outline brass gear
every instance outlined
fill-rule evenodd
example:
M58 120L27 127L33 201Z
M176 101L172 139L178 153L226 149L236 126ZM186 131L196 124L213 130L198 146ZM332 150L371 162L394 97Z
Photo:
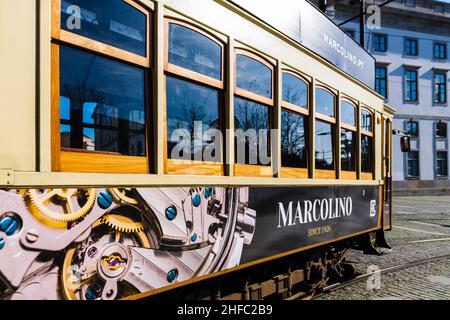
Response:
M136 233L140 232L144 230L144 226L143 222L139 221L135 221L125 216L117 214L107 214L102 217L101 221L108 226L113 229L125 233Z
M128 196L127 193L131 190L128 188L111 188L107 190L112 194L115 201L120 202L124 202L131 205L138 205L138 200Z
M76 221L88 214L94 206L96 198L96 189L48 189L41 193L35 189L29 189L28 193L32 208L32 212L37 214L40 220L53 226L60 227L65 224ZM79 209L74 207L74 203L81 192L84 192L85 202L83 205L78 205ZM49 207L49 203L62 208L61 212L54 209Z

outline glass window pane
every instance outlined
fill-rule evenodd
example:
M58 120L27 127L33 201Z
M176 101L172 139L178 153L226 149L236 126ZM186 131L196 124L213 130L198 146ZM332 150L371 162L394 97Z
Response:
M61 29L75 33L82 36L134 53L141 56L146 56L147 52L147 19L146 15L129 4L121 0L104 0L100 1L84 0L61 0ZM75 24L76 19L80 19L80 25Z
M408 134L409 135L413 137L417 137L418 135L418 122L414 121L410 121L406 122L406 131Z
M371 173L373 172L373 151L372 138L364 135L362 135L361 138L361 170L362 172Z
M144 70L103 57L94 55L65 46L60 46L60 95L61 124L64 129L61 133L61 147L109 152L123 155L146 156L145 129L145 74Z
M447 151L437 151L437 176L447 176L448 169L447 156Z
M270 128L269 107L265 105L260 104L244 99L237 97L236 96L234 101L236 140L235 148L236 158L236 163L262 165L270 165Z
M171 23L169 25L169 63L185 68L190 70L216 79L221 80L222 76L222 49L220 45L206 36L189 28L177 24Z
M419 177L419 156L418 151L412 151L407 153L407 175L410 177Z
M316 145L315 156L315 165L316 169L327 170L334 170L334 134L332 125L321 121L316 121L315 130L315 141Z
M356 147L355 143L356 141L356 133L352 131L344 129L341 129L341 169L344 171L355 171L356 169L355 163L356 155L355 149Z
M373 128L372 121L372 114L369 112L365 110L361 110L361 130L372 132Z
M320 113L327 116L334 117L335 113L335 99L334 95L324 89L318 88L316 90L316 112Z
M346 101L342 101L341 104L341 121L346 124L353 126L356 126L356 109L354 105Z
M238 54L236 58L236 85L240 88L268 98L272 98L272 70L262 63L256 60L242 54Z
M287 102L298 106L307 109L308 107L308 85L304 81L299 78L288 73L283 73L283 100Z
M210 161L221 162L220 154L215 152L221 150L220 141L216 141L212 136L212 130L208 131L210 129L220 130L219 115L219 91L206 87L172 77L167 77L166 89L167 91L167 127L168 157L172 159L181 159L203 161ZM205 149L208 145L213 145L217 143L219 147L210 154L206 154Z
M307 133L306 124L306 117L300 114L282 109L282 128L281 137L282 167L307 168L306 131Z

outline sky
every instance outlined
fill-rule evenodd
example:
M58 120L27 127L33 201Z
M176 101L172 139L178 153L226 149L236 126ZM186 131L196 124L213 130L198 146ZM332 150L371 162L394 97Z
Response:
M436 0L440 2L450 3L450 0Z

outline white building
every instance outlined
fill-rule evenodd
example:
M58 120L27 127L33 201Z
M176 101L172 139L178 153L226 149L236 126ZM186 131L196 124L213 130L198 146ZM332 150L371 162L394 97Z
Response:
M430 0L397 0L381 7L381 29L365 29L365 47L376 59L376 90L386 97L386 102L397 111L394 122L394 128L408 130L413 137L411 141L412 152L405 154L400 151L399 137L394 137L393 180L397 195L406 194L431 194L450 193L449 166L449 148L447 128L450 124L449 87L449 79L450 59L449 55L450 29L450 3ZM327 15L338 24L359 14L359 1L345 0L328 0ZM341 26L359 42L359 18ZM380 5L387 0L366 0L366 6L373 4Z

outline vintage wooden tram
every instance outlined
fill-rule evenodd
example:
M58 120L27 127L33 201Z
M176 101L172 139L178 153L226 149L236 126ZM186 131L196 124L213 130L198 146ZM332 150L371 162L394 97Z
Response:
M383 233L391 227L391 139L393 111L377 93L277 27L246 9L245 1L205 0L53 0L21 1L5 0L0 3L1 64L0 215L0 290L2 299L108 299L154 297L165 292L181 298L250 299L297 297L323 285L330 274L341 276L350 271L339 264L346 249L354 246L376 254L375 244L386 246ZM271 11L282 10L289 2L261 2L260 9ZM324 19L308 2L300 1L307 11ZM336 27L339 37L351 41ZM286 25L299 22L287 19Z

